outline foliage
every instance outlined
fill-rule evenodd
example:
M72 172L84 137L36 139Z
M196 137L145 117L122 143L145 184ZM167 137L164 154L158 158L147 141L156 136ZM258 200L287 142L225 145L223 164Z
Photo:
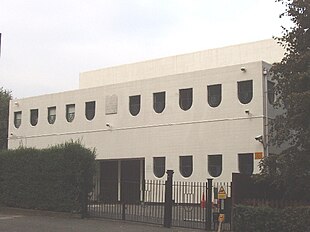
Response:
M77 143L71 142L40 150L32 148L21 148L14 150L4 150L0 152L0 204L12 207L16 207L57 211L75 212L80 211L85 202L85 198L92 189L92 183L95 165L95 152L85 148Z
M285 110L283 114L276 116L272 123L271 138L271 142L275 145L280 146L282 150L281 154L268 157L261 163L262 177L274 187L281 189L284 193L284 198L293 198L297 196L305 196L309 200L310 184L310 84L310 1L306 0L275 0L286 5L286 11L279 17L289 17L294 25L289 29L284 29L283 36L277 40L286 50L285 55L281 62L274 64L271 70L273 74L273 78L276 84L275 91L278 96L274 106L281 110Z
M9 109L9 103L12 98L11 92L7 90L3 89L3 87L0 87L0 150L5 149L7 149L7 145L8 129Z
M233 219L234 231L239 232L251 231L252 232L275 232L282 231L280 232L305 231L309 231L310 225L310 207L291 207L283 209L275 209L268 207L256 207L248 206L238 205L234 207L233 215Z

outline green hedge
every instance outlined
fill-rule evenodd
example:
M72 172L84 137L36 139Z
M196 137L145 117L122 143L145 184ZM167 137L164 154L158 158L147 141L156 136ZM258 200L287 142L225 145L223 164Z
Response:
M248 231L255 232L308 232L310 231L310 207L290 207L283 209L275 209L268 207L256 207L239 205L234 207L233 216L233 226L235 232L244 232Z
M47 149L20 148L15 150L0 151L0 204L5 206L68 212L77 212L82 210L88 193L92 191L92 183L95 166L95 152L85 148L78 143L72 142L51 147Z

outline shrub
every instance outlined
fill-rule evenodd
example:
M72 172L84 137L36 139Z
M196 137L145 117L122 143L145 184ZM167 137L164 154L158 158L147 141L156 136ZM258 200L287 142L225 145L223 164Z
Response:
M255 232L279 232L277 231L286 232L303 232L310 231L310 207L291 207L283 209L275 209L268 207L257 207L238 205L234 207L233 214L233 224L235 232L244 232L248 231Z
M92 182L95 164L95 152L85 148L78 143L70 142L45 149L21 148L14 150L0 151L0 204L7 206L14 207L49 210L57 211L72 212L80 211L85 201L88 194L92 189Z

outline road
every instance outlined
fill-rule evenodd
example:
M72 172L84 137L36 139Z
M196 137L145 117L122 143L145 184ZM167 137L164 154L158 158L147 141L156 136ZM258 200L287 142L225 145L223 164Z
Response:
M165 228L161 226L115 220L80 219L79 216L70 214L31 210L25 210L9 208L0 208L0 231L3 232L71 232L120 232L124 231L129 232L146 232L144 231L153 232L198 232L202 230L193 230L186 228Z

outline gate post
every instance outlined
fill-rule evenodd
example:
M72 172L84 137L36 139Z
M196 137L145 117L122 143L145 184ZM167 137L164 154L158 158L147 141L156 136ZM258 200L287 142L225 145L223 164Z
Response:
M212 195L212 178L208 178L207 181L207 204L206 221L206 230L210 231L212 226Z
M172 223L172 193L173 175L174 171L172 170L167 170L167 179L165 182L165 194L164 213L164 227L170 228Z

